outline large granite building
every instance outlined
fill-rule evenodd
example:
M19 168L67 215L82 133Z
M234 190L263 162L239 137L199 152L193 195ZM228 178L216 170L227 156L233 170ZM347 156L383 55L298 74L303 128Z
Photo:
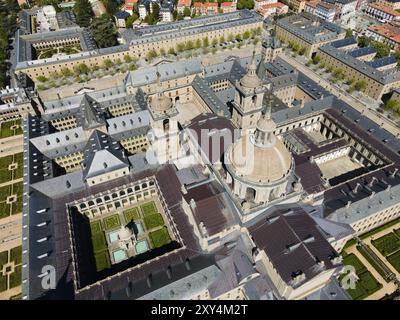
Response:
M24 176L22 286L24 299L301 299L323 295L327 286L333 287L342 266L339 253L349 238L399 216L398 200L400 144L397 139L276 56L280 49L277 39L267 39L262 54L244 58L230 57L221 63L205 66L195 59L139 69L128 73L122 85L97 91L85 89L73 96L47 101L32 96L35 105L24 119ZM43 287L43 279L55 276L55 287Z

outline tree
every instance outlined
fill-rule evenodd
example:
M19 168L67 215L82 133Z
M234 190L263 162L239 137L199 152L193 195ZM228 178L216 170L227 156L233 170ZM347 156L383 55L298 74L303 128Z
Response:
M77 0L74 5L73 10L75 14L76 18L76 22L79 26L84 27L89 27L91 19L94 16L90 2L87 0Z
M174 48L170 48L168 51L168 54L176 54Z
M203 38L202 42L203 46L203 48L209 47L209 41L208 37L204 37L206 38Z
M190 40L186 42L185 47L186 50L192 50L194 47L193 41Z
M312 63L315 65L316 65L321 61L321 57L319 55L315 55L312 59Z
M358 80L360 81L355 82L354 87L355 90L359 91L363 91L367 88L367 84L366 81L362 80Z
M185 50L185 44L183 43L178 43L176 47L176 51L179 52L181 52Z
M154 3L152 3L151 13L145 17L144 22L148 23L148 24L152 25L156 24L159 20L160 12L160 8L158 4Z
M102 64L103 68L107 69L111 68L114 64L113 63L110 59L105 59Z
M97 45L101 48L116 46L118 42L117 38L118 34L114 24L111 18L108 14L104 14L99 17L93 19L90 25L90 29Z
M353 36L353 30L350 28L349 27L346 31L345 39L346 38L352 38Z
M242 35L241 34L237 34L235 37L235 40L240 41L242 40Z
M166 54L166 52L164 48L161 48L160 50L160 54L161 56L165 56Z
M124 60L126 63L130 63L132 60L132 59L129 54L125 54L127 55L124 55Z
M199 39L197 39L195 43L195 48L197 49L201 48L202 44L201 40Z
M358 38L358 45L361 47L366 47L370 45L371 41L371 39L365 36L362 36Z
M73 68L76 75L87 74L90 72L90 68L85 64L84 63L80 63L79 65L74 66L74 68Z
M305 47L301 47L299 51L299 55L301 55L301 56L305 54L306 50L306 48Z
M133 14L127 18L126 23L126 28L132 28L133 26L133 24L139 17L134 11Z
M376 50L377 51L376 58L380 58L388 56L390 53L390 47L389 47L385 44L380 42L374 41L372 41L371 44Z
M212 41L212 46L216 46L218 43L218 41L215 37Z
M48 78L44 77L46 76L40 75L37 77L37 80L41 82L45 82L48 81Z
M222 44L225 42L225 37L223 36L221 36L219 40L219 43Z
M254 0L238 0L237 4L237 8L238 10L247 9L253 9L254 7Z
M185 17L189 17L191 16L191 12L189 7L185 7L183 12L183 16Z
M128 71L133 71L137 69L137 68L136 64L132 63L133 64L130 64L128 68L130 70Z
M399 101L392 98L387 101L386 102L383 107L384 110L387 111L399 112L400 110L400 103Z
M228 41L231 42L234 40L234 35L233 34L229 34L228 37Z
M151 50L147 53L146 58L150 61L157 57L158 55L156 51L155 50Z
M246 40L250 38L250 32L249 31L245 31L243 34L243 39Z
M62 68L60 72L63 77L70 77L74 74L73 73L69 68L63 67L65 68Z

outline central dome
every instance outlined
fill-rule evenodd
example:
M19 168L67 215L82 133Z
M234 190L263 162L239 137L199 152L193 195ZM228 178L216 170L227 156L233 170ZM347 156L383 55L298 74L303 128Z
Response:
M228 164L239 178L248 182L258 184L271 184L284 178L291 172L292 162L292 157L290 153L284 145L273 133L275 129L275 124L268 115L261 118L257 124L257 128L255 132L246 134L236 142L228 152L227 157Z

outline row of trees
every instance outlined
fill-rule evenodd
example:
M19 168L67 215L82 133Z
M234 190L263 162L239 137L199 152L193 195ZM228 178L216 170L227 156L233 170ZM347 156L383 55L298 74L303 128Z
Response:
M75 78L84 76L93 77L95 72L100 71L104 71L106 73L114 73L118 71L124 72L128 70L132 71L137 69L136 63L136 59L132 59L129 55L125 55L123 59L124 61L118 59L114 62L109 59L105 59L101 65L97 66L89 67L85 63L81 63L73 67L72 69L64 67L58 72L54 72L48 77L42 76L38 76L37 79L39 82L46 83L52 86L52 81L55 85L55 81L60 80L65 80L73 77Z
M367 82L363 80L357 80L353 78L346 78L346 76L344 70L340 68L335 68L331 66L326 66L326 64L325 63L321 61L321 57L319 55L315 55L312 59L308 60L307 65L311 65L311 64L315 65L320 69L325 69L329 74L330 72L332 76L331 81L334 83L340 81L345 82L349 87L347 92L351 93L355 91L364 91L367 87Z
M8 61L10 53L10 39L13 35L17 28L17 14L19 10L18 4L16 0L5 0L0 2L0 88L4 87L8 84L7 71L9 69L9 65Z
M305 47L301 47L298 43L293 42L289 42L289 44L288 45L295 54L297 53L302 56L303 55L306 53L306 49Z
M384 43L373 40L368 37L364 36L362 36L358 38L358 43L360 47L364 47L371 46L375 48L377 52L376 57L376 58L380 58L388 56L390 53L390 47L385 44Z
M235 35L231 34L226 37L222 35L219 39L215 38L210 42L209 38L205 37L202 39L198 39L195 41L190 40L186 42L177 44L175 49L171 48L167 51L161 47L159 54L154 50L149 51L146 57L150 61L160 55L164 56L167 54L174 54L179 53L190 50L203 48L207 50L210 45L214 47L219 44L223 44L226 42L230 42L234 40L238 41L252 39L254 40L254 44L258 43L259 39L255 37L261 34L262 31L261 28L257 28L250 31L247 31L242 34L237 34ZM208 51L203 52L208 54Z
M386 101L386 102L383 106L383 110L387 111L391 113L397 117L400 117L400 101L394 99L390 99Z

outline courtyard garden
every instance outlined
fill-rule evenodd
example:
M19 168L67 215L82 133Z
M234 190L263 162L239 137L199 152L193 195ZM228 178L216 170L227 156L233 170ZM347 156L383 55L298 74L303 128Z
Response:
M370 241L378 251L385 257L391 254L400 249L400 238L397 237L395 233L391 232L375 240Z
M397 229L392 232L385 235L375 240L370 241L375 247L387 260L399 273L400 271L400 229Z
M23 174L23 156L22 152L17 154L11 155L5 157L1 157L0 160L0 184L17 179L22 178Z
M133 220L135 221L140 219L140 216L138 208L134 207L123 211L124 218L126 223L128 223L132 221Z
M353 254L343 254L343 264L347 266L352 266L355 268L355 272L358 279L356 282L355 288L351 289L347 289L347 291L352 298L356 300L361 300L366 298L382 288L382 284L380 284L366 268L360 260ZM345 274L339 277L339 281L343 280L343 278L347 275Z
M19 246L7 251L0 252L0 292L3 292L21 285L22 279L21 270L22 272L22 248L23 247Z
M9 216L13 214L22 213L22 197L23 189L22 182L17 183L11 184L1 187L0 188L0 218L4 218Z
M21 120L19 119L15 119L17 120L11 120L3 122L0 123L0 138L7 138L12 136L19 135L23 133L21 126Z
M66 55L73 54L81 52L81 49L79 44L74 44L76 45L68 45L59 47L55 47L37 50L36 49L36 53L37 59L47 59L52 57L53 55L58 54L64 54Z

